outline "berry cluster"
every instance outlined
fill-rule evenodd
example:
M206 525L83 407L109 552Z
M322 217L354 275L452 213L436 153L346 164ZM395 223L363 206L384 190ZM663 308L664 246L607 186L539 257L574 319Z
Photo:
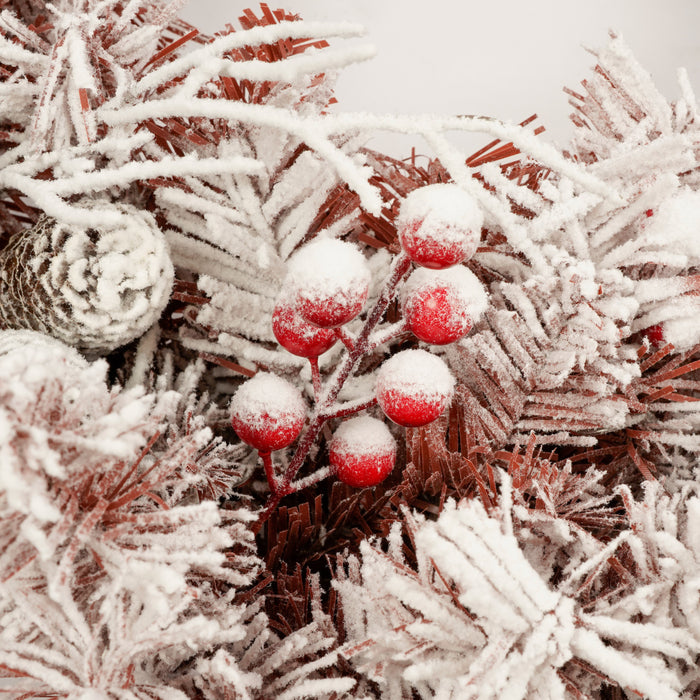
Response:
M288 380L263 372L244 383L234 397L231 406L233 427L243 441L257 449L264 464L271 492L267 515L283 496L330 475L354 487L371 487L382 481L394 467L396 448L394 439L384 421L369 416L347 417L378 403L385 416L400 426L417 427L434 421L452 400L454 379L443 359L423 349L400 350L379 367L374 394L365 400L337 403L338 394L361 358L406 330L427 344L442 345L455 342L467 334L486 308L486 293L477 277L461 264L476 252L484 219L476 202L455 184L437 184L415 190L405 198L396 223L402 250L395 258L380 295L355 336L344 326L361 314L368 300L371 275L364 255L352 243L320 237L299 250L290 261L286 283L272 315L272 329L277 340L287 351L310 360L315 398L314 409L309 416L303 396ZM293 481L325 422L341 420L328 447L330 467L297 482ZM318 358L340 340L346 346L343 360L324 385L319 370ZM403 321L381 331L374 331L403 281L400 303ZM276 474L269 453L290 446L301 434L306 423L306 429L282 477Z

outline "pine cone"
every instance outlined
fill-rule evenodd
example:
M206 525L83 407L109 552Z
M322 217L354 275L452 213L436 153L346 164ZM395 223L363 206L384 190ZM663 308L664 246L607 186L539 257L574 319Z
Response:
M104 354L142 335L159 317L169 299L174 274L165 239L150 214L124 204L112 204L122 215L117 226L98 229L69 224L44 216L33 226L19 233L0 254L0 322L5 328L37 330L89 354ZM107 203L101 202L95 206L105 207Z

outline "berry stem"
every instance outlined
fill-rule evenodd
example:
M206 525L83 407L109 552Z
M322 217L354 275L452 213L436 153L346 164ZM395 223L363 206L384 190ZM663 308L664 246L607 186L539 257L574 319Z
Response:
M331 473L330 467L324 467L311 474L308 476L293 482L290 485L290 492L295 492L301 490L321 481L329 476Z
M316 357L308 358L311 368L312 381L313 385L314 397L315 401L318 402L321 392L322 387L321 378L319 367L318 358Z
M270 488L271 494L276 495L278 492L278 483L274 471L274 467L272 462L271 453L268 451L259 451L259 455L263 462L266 477Z
M408 332L408 325L404 318L401 320L372 335L370 339L370 350L373 350L380 346L401 335Z
M369 339L372 332L383 316L394 297L398 286L410 268L412 262L403 251L397 255L392 263L391 270L380 295L365 322L353 345L328 381L324 393L320 394L309 424L302 436L284 475L279 482L275 481L277 488L273 489L253 529L257 533L274 511L283 497L291 492L293 479L305 461L308 454L315 442L321 429L328 418L335 415L333 406L345 382L351 374L359 360L372 349ZM305 479L298 483L307 483Z
M377 404L377 399L375 395L354 401L350 401L342 404L335 404L328 413L323 414L324 419L328 420L336 418L342 418L359 412Z
M337 327L333 329L336 336L345 346L351 353L354 349L355 343L356 342L351 333L345 329L341 327Z

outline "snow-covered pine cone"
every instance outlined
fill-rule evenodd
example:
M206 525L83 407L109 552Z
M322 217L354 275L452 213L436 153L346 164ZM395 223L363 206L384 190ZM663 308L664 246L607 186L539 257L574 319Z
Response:
M44 216L33 226L19 233L0 254L0 324L9 329L33 329L54 337L91 355L104 354L140 336L158 319L169 299L174 273L166 242L151 215L130 205L99 202L93 206L116 208L122 215L117 226L94 228L70 224Z

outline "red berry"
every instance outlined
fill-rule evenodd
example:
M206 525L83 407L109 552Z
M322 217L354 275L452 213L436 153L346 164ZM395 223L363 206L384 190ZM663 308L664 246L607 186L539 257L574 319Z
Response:
M338 295L334 297L326 296L318 296L312 300L298 295L296 300L298 311L303 318L320 328L333 328L341 326L353 319L362 311L367 298L367 292L354 297L347 295Z
M272 329L276 339L286 350L295 355L308 358L318 357L332 347L338 339L333 330L321 328L308 322L297 313L290 301L279 300L273 312L272 319Z
M664 332L662 324L657 324L647 328L642 331L642 336L648 339L649 343L654 346L662 346L665 342Z
M460 301L450 287L441 286L426 290L421 290L410 297L407 303L405 315L409 330L419 339L428 343L440 345L452 343L466 335L472 329L472 322L465 307L461 306Z
M475 253L480 240L483 215L476 201L466 192L455 184L436 184L416 189L409 193L402 204L397 221L398 236L403 249L412 261L422 266L434 269L443 269L467 260Z
M360 416L346 421L336 430L331 441L329 451L330 464L333 472L340 481L356 488L372 487L384 480L394 467L396 456L396 447L394 439L386 425L380 420L367 416Z
M475 275L465 267L457 266L449 269L440 271L418 268L410 277L404 289L403 298L403 313L409 329L416 337L425 342L440 345L452 343L466 335L484 311L487 299L485 290Z
M351 243L333 239L317 239L298 251L289 262L288 286L292 291L297 312L310 323L323 328L328 328L340 326L355 318L363 309L369 290L370 272L364 255Z
M289 382L275 375L267 373L259 373L239 387L231 402L232 426L242 441L262 452L267 452L284 448L291 444L302 430L306 416L306 405L298 389Z
M382 364L378 372L376 384L376 394L380 406L387 417L397 424L410 427L422 426L435 420L443 411L452 398L454 383L454 379L446 364L438 357L424 350L406 350L398 353Z

